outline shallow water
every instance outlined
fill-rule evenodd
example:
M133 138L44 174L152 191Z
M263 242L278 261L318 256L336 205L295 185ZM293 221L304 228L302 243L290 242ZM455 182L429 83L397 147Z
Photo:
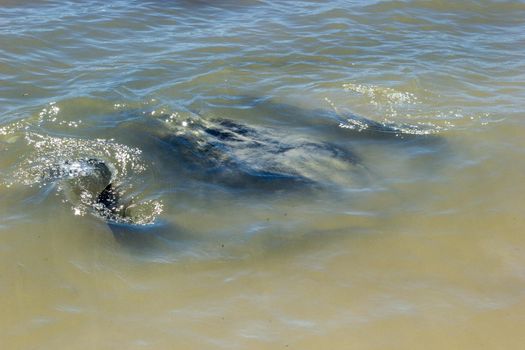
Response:
M521 1L259 1L145 1L81 2L54 1L22 2L0 0L0 341L4 349L166 349L179 348L202 349L349 349L518 349L525 340L525 222L522 211L524 202L525 4ZM224 117L266 131L287 142L327 142L349 150L357 162L347 164L306 152L290 162L317 184L296 186L219 181L190 170L164 141L168 134L189 134L188 124L211 121ZM140 226L109 224L69 195L60 181L45 181L41 174L48 166L64 160L94 157L109 162ZM408 126L420 135L372 135L349 128L355 115L382 123Z

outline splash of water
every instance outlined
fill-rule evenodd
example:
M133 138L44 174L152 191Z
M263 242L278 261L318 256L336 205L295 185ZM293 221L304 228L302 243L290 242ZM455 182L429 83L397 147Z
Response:
M107 164L111 171L111 183L118 187L118 191L122 194L130 193L140 178L140 174L148 169L141 156L142 150L118 143L113 140L99 139L84 139L69 137L56 137L42 134L32 131L26 131L22 137L30 151L13 166L12 172L8 174L2 182L7 188L17 184L42 187L57 183L56 189L63 194L63 201L70 204L75 215L96 214L112 221L137 225L145 225L153 223L162 212L164 206L160 200L152 200L136 202L134 197L128 198L126 208L122 208L121 214L115 215L105 211L96 200L100 188L96 191L91 191L82 179L89 177L89 170L81 166L78 160L87 159L97 159Z

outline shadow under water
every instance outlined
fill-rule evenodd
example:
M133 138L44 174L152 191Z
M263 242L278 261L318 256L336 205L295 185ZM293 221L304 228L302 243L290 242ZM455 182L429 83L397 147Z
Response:
M40 135L33 141L30 136L28 143L38 145L35 157L26 162L43 181L58 182L68 201L96 215L107 221L117 241L131 247L150 247L177 240L179 229L158 221L163 205L154 199L168 196L187 187L190 192L200 192L205 188L217 190L237 196L270 197L274 195L286 196L292 192L307 192L339 191L350 186L366 187L372 176L367 160L359 151L370 146L379 147L388 153L400 152L437 153L444 143L442 138L427 128L404 124L384 123L349 114L342 115L330 110L310 110L261 98L243 97L236 98L234 110L242 112L229 119L224 111L231 110L230 99L207 104L216 112L198 111L154 113L146 110L122 110L116 115L105 116L113 123L112 127L95 127L92 141L81 143L78 139ZM244 113L251 113L267 121L272 120L271 127L241 120ZM146 182L156 182L157 191L142 197L141 189L152 185ZM133 172L125 169L134 166L138 169ZM106 144L101 141L105 139L115 143Z

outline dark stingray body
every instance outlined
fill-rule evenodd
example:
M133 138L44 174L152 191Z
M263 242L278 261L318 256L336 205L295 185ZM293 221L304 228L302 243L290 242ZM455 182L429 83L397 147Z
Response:
M162 136L163 143L169 146L172 154L179 163L184 165L184 170L191 171L194 175L207 181L216 182L234 186L255 186L268 184L277 188L295 184L315 183L317 179L311 173L309 167L320 166L319 163L328 159L350 165L358 164L358 159L353 153L336 145L325 142L315 142L306 138L287 134L278 130L261 127L251 127L232 120L223 119L199 122L191 124L185 132L168 133Z
M162 167L171 167L168 174L178 173L177 179L169 178L171 182L198 181L216 184L232 189L246 189L268 193L291 189L303 189L335 183L341 186L354 185L351 180L367 173L360 159L352 152L346 139L356 138L383 142L392 140L420 138L419 130L414 127L378 123L365 118L353 117L343 120L326 116L327 123L311 124L308 128L327 132L324 136L337 132L344 145L318 140L310 135L293 132L293 128L284 126L280 129L260 126L251 126L229 119L206 119L195 114L195 118L165 123L169 116L163 116L153 121L148 118L140 119L140 126L130 123L130 141L139 143L142 148L154 153ZM122 203L118 185L109 165L98 159L67 160L51 170L49 176L56 179L65 179L71 188L70 192L89 200L98 215L113 223L134 224L133 218L126 217L127 205ZM292 120L296 114L310 116L306 111L289 107L285 108L279 105L271 107L269 111L279 112L284 121L288 117ZM309 120L317 122L313 115Z
M226 119L208 120L201 119L176 130L168 130L159 136L155 136L163 146L168 148L169 159L164 163L171 163L178 167L180 178L198 180L210 183L218 183L229 188L257 191L261 190L267 193L295 188L305 188L319 183L318 169L323 170L324 162L335 162L352 168L360 162L351 152L331 143L314 141L307 138L290 135L275 129L260 127L251 127L235 121ZM79 159L66 161L54 168L52 177L61 179L66 184L67 192L81 199L83 204L92 207L96 213L111 222L120 222L129 223L132 218L126 218L126 205L121 202L121 196L109 165L99 159ZM69 199L74 204L75 199Z

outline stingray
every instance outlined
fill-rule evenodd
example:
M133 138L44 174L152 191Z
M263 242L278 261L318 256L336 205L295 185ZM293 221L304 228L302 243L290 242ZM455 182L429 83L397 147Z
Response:
M175 174L183 180L189 179L222 186L234 190L241 189L270 195L276 191L304 191L325 186L339 179L366 173L366 163L345 143L321 140L286 124L296 124L299 117L305 122L305 130L318 130L323 137L333 132L344 133L343 140L363 140L372 142L420 140L435 138L424 129L416 126L379 122L353 115L341 116L325 110L306 110L293 106L258 100L249 107L256 113L264 114L276 120L272 127L263 126L226 118L207 119L196 113L194 118L178 121L174 126L163 122L170 115L158 116L154 119L146 117L142 114L126 119L132 122L120 124L122 135L128 138L129 143L139 143L150 151L163 155L159 165L175 167L169 174ZM80 201L86 207L92 208L92 212L109 223L140 226L129 210L130 202L122 193L115 171L110 163L100 158L91 158L68 159L50 168L46 177L56 179L65 186L69 202Z
M192 123L191 129L181 132L164 131L161 135L155 135L164 152L168 154L179 175L209 183L216 183L229 188L264 192L300 190L326 185L328 176L339 173L349 177L354 173L365 169L361 159L353 152L345 147L329 142L321 142L270 128L251 126L230 119L215 119L196 122ZM128 203L122 199L118 182L115 178L111 165L102 159L93 158L67 159L52 167L46 177L57 179L62 183L69 201L74 203L79 201L92 208L96 215L112 223L134 224L133 217L128 214ZM378 133L392 133L393 129L386 127L377 130Z

